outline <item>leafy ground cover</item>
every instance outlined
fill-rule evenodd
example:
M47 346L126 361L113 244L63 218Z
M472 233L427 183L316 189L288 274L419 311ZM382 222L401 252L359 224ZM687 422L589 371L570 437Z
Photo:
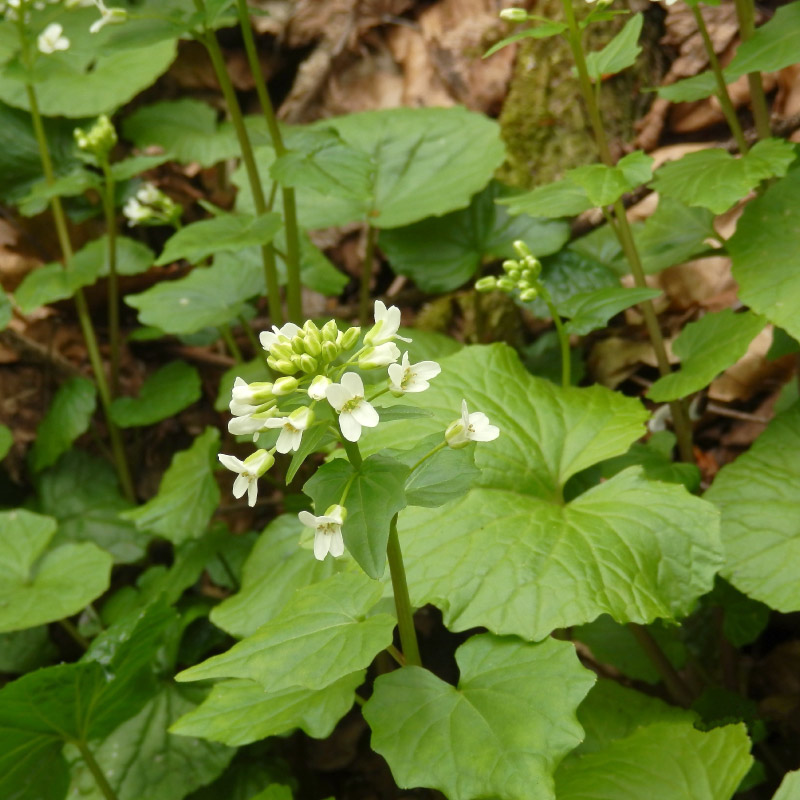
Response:
M251 7L243 0L139 0L123 2L0 2L0 162L3 166L0 295L0 797L18 800L234 800L433 797L515 800L754 800L798 797L798 483L798 156L791 113L800 25L797 1L764 15L747 0L729 6L681 2L635 9L602 2L476 10L468 37L454 3L275 3ZM568 80L598 159L561 165L553 182L506 183L510 135L495 119L515 63L540 69L532 48L553 45L569 56ZM610 137L602 109L614 88L653 48L653 30L677 51L634 143ZM367 85L394 86L376 62L365 83L357 51L376 53L384 44L402 71L407 102L376 102ZM707 142L682 140L699 116Z

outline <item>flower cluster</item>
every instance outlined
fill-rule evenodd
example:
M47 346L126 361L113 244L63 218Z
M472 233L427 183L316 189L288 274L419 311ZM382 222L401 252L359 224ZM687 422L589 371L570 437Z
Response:
M117 143L118 139L116 131L107 115L102 114L88 131L78 128L73 131L74 137L79 149L94 161L102 162L107 160L110 152Z
M533 301L543 290L538 278L541 272L541 265L524 242L519 240L512 243L519 257L519 260L507 260L502 263L505 274L498 278L491 276L486 276L476 281L475 286L476 290L483 292L493 291L497 290L510 293L516 289L520 292L519 296L521 301L526 302Z
M266 352L268 365L281 376L272 381L247 382L241 378L235 379L229 408L233 416L228 425L229 432L236 435L252 435L255 442L264 431L278 430L277 440L271 450L261 449L243 461L222 453L219 458L223 465L237 474L233 489L235 498L247 493L249 505L254 505L257 498L257 480L274 464L274 454L297 453L301 448L304 434L315 425L329 425L340 440L348 446L359 441L364 428L374 428L380 423L380 409L372 404L377 397L388 392L395 396L425 391L442 369L434 360L411 363L408 351L402 353L394 341L411 342L399 334L400 310L375 301L375 323L362 338L360 328L354 327L341 331L334 319L319 327L309 320L302 327L290 322L261 333L259 341ZM314 554L319 559L343 554L344 548L341 529L347 515L342 502L331 507L320 517L301 511L300 522L315 530ZM441 447L461 448L473 441L492 441L500 433L481 412L469 414L464 400L461 418L448 425ZM364 371L387 367L387 381L368 395L361 375L349 368L355 366Z
M146 183L137 190L134 197L129 198L123 206L123 215L127 218L129 226L144 225L175 225L179 219L183 210L181 205L176 203L168 196L152 184Z

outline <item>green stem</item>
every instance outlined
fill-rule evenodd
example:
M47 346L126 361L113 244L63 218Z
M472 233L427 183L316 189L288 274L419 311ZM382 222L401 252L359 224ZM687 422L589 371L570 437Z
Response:
M80 646L84 651L88 649L90 645L89 640L84 637L78 630L76 626L68 619L63 619L58 621L58 623L74 642Z
M751 105L757 132L759 139L770 138L772 134L770 122L770 115L760 72L748 73L748 82L751 100ZM754 5L753 0L735 0L735 6L740 28L741 42L747 42L753 35L755 30L754 11Z
M568 28L567 38L574 57L579 83L601 160L608 166L614 166L608 141L597 104L583 51L580 32L572 6L572 0L561 0ZM635 284L639 288L647 288L645 274L623 203L620 198L612 205L617 224L614 230L631 269ZM646 300L639 305L655 355L660 375L667 375L671 371L664 341L652 301ZM676 401L670 404L681 459L690 463L694 461L691 426L687 415L681 403Z
M359 296L359 324L363 327L368 323L370 312L370 287L376 239L377 235L377 229L370 225L368 227L364 261L362 267L362 272Z
M100 399L104 412L117 473L124 493L129 501L135 502L135 493L120 433L111 416L111 396L88 306L82 289L78 288L74 293L74 300L82 333L92 367ZM43 123L34 87L30 82L25 84L35 134L43 170L47 184L52 185L56 180ZM65 267L68 271L72 261L73 253L64 211L60 197L53 196L50 203Z
M225 65L224 60L216 35L213 31L207 30L200 35L200 40L206 48L210 58L228 109L238 140L257 216L267 213L267 206L252 146L239 103ZM279 326L284 323L274 250L271 244L261 245L261 249L267 292L268 309L273 323ZM195 0L195 4L199 11L204 11L202 0Z
M406 576L397 530L397 513L392 518L390 526L390 533L387 545L387 553L398 621L398 626L403 655L407 664L413 666L422 666L413 618L413 609L411 605Z
M443 442L436 446L412 466L410 470L410 474L414 472L427 460L441 450L447 445L447 441L443 441Z
M103 771L85 741L81 740L75 743L80 752L82 757L90 771L100 791L106 800L118 800L117 795L109 783Z
M112 397L117 395L119 391L119 371L121 351L119 312L119 296L117 266L117 250L116 243L117 231L115 207L115 183L108 159L104 158L101 164L104 176L103 206L108 240L107 258L108 264L108 304L109 336L111 353L110 360L110 389Z
M236 342L229 325L220 325L218 328L219 332L229 351L235 360L237 364L243 363L244 359L241 350Z
M562 368L562 385L565 389L571 386L571 357L569 337L565 330L559 314L548 293L546 290L539 292L545 302L549 310L554 323L560 344Z
M342 443L352 466L356 469L360 468L363 462L359 447L356 442L351 442L344 438L340 430L339 432Z
M290 320L299 324L303 322L302 293L300 273L300 250L295 191L293 187L282 187L285 234L286 238L287 297L288 315ZM255 84L256 91L273 145L277 157L284 155L286 151L271 100L262 73L248 11L247 0L237 0L238 15L248 61Z
M742 155L746 154L749 149L727 88L727 84L706 25L699 6L692 3L688 3L693 15L702 38L711 69L715 77L717 88L717 97L720 103L722 110Z
M629 627L640 646L657 670L672 698L683 707L690 707L693 700L691 692L646 627L635 623L629 623Z

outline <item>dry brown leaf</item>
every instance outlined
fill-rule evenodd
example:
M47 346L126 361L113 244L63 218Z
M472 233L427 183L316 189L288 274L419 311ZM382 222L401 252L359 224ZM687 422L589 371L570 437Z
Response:
M656 367L656 360L652 347L649 341L612 336L598 342L593 346L588 359L587 365L592 375L597 382L611 389L615 388L634 373L643 364Z

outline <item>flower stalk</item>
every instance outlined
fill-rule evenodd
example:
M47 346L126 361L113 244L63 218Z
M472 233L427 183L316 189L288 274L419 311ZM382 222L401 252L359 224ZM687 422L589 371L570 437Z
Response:
M119 295L117 265L117 223L115 209L115 183L108 158L101 159L101 168L104 176L103 199L103 207L106 226L107 242L108 285L107 289L110 352L110 390L113 397L119 393L119 378L121 351L121 343L119 309Z
M392 518L390 525L390 533L387 545L387 557L389 565L398 622L398 627L403 657L408 665L421 667L422 665L413 617L413 610L409 595L406 574L397 529L397 513Z
M366 241L365 254L362 269L361 281L359 295L359 324L362 326L366 325L369 317L370 295L370 286L372 275L372 271L377 233L377 229L368 224Z
M614 166L607 137L602 122L583 50L580 30L576 20L571 0L561 0L568 29L566 34L575 62L580 87L601 160L607 166ZM646 281L643 267L622 200L618 199L612 206L617 224L614 229L632 272L635 284L639 288L646 288ZM652 301L646 300L639 304L655 355L659 372L662 376L670 374L671 370L664 341ZM670 405L681 460L690 463L694 461L691 426L687 413L680 401L673 401Z
M758 137L763 140L772 136L770 116L760 72L748 73L748 82L750 93L751 105ZM751 39L755 31L754 8L754 0L735 0L735 6L740 28L740 36L743 43Z

